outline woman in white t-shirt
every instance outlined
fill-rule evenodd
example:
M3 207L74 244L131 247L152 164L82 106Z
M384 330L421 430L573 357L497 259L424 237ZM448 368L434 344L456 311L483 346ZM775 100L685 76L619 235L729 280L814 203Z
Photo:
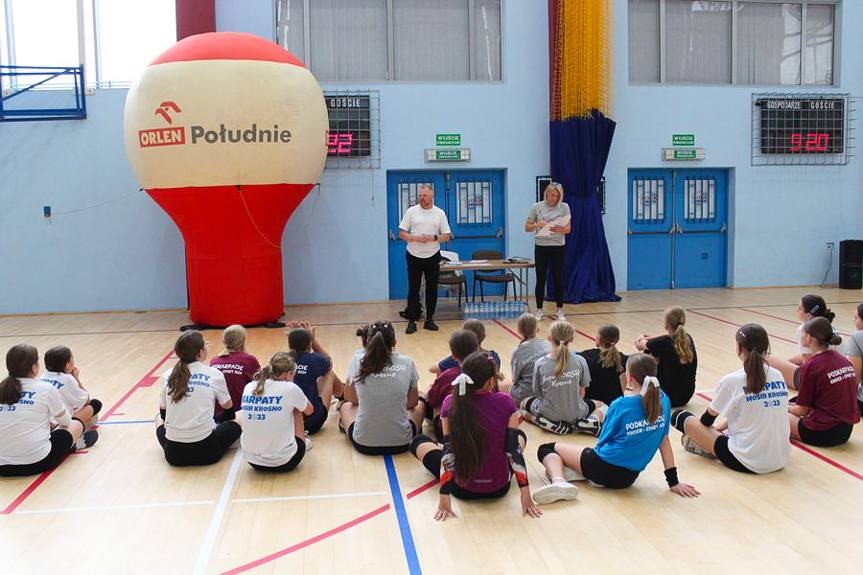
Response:
M160 413L156 419L156 436L164 450L166 461L175 466L209 465L218 462L227 450L241 435L241 428L233 418L235 412L224 376L220 371L203 363L207 356L207 344L200 332L192 330L183 333L175 344L174 351L179 359L176 365L163 376L160 397ZM220 422L215 422L213 415L216 401L225 410L219 414Z
M736 351L743 364L742 368L723 377L710 405L699 421L689 411L679 410L672 414L672 424L683 433L682 444L687 451L712 459L717 458L728 468L742 473L764 474L780 470L785 466L790 450L790 426L787 414L788 406L788 391L781 372L767 365L765 358L769 348L769 340L765 329L757 324L746 324L736 332ZM713 423L718 415L725 415L727 422L714 428Z
M18 344L9 349L6 355L7 377L0 382L0 476L12 477L40 474L57 466L69 452L73 452L79 439L83 439L81 447L90 447L99 436L96 430L84 431L82 422L73 418L64 405L59 393L51 384L36 379L39 373L39 356L36 348L27 344ZM58 422L58 426L52 430L51 425L52 418Z
M798 303L797 313L800 324L797 329L798 348L799 353L786 360L775 356L768 356L767 363L781 372L789 388L794 390L799 389L800 368L804 362L812 357L814 353L804 342L804 326L805 322L816 317L823 317L831 323L835 317L835 313L829 310L824 299L816 294L807 294L802 297ZM831 350L842 351L835 346L831 346Z
M300 388L292 381L296 368L296 363L290 353L280 352L272 356L268 363L255 376L254 380L246 385L242 394L242 407L238 419L243 429L241 443L246 459L253 468L262 471L285 472L293 470L302 460L307 450L307 441L304 435L303 415L312 415L314 408Z
M41 380L53 385L58 391L67 409L74 417L84 423L85 429L89 429L98 422L98 414L103 406L100 400L91 398L89 393L80 380L79 370L75 363L75 359L70 348L63 346L57 346L49 349L44 356L44 360L46 372L40 376Z
M395 351L396 342L393 324L388 321L378 321L369 326L367 347L356 372L344 385L344 401L340 406L340 429L345 432L356 450L364 455L381 455L402 453L408 451L411 439L421 429L426 405L419 402L418 382L419 378L413 359Z

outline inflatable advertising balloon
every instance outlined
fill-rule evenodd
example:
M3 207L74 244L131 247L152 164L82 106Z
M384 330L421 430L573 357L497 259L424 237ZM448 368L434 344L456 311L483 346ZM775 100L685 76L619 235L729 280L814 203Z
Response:
M131 87L126 101L124 126L126 149L133 169L144 189L171 217L184 236L191 321L200 324L222 327L233 323L253 325L276 321L283 313L283 292L280 239L289 217L319 179L326 159L327 112L321 89L312 74L291 54L275 44L254 35L233 33L207 33L183 39L154 60Z

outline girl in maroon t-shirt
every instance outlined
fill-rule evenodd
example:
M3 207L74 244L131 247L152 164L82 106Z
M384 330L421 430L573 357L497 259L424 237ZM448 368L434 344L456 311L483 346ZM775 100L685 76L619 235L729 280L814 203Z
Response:
M517 428L519 416L513 399L507 394L493 391L498 375L492 356L479 350L468 356L462 364L463 373L453 381L453 393L444 400L441 412L444 441L441 445L425 435L416 436L410 443L411 452L434 475L440 479L440 502L434 518L441 521L456 516L451 505L451 496L463 499L491 499L503 497L508 491L514 474L520 488L523 514L533 517L541 516L530 494L523 452L527 436Z
M802 343L812 351L812 356L801 365L799 392L795 404L788 406L792 437L815 446L828 447L843 444L850 438L854 424L861 420L857 402L857 383L854 368L844 356L829 349L829 345L839 345L843 339L833 329L829 321L821 316L804 322Z
M224 375L234 408L238 410L241 404L242 393L247 383L253 380L254 376L260 369L260 365L257 359L245 351L246 331L242 325L230 325L223 333L223 343L225 347L219 354L211 360L210 366L216 368ZM222 411L217 405L216 412Z

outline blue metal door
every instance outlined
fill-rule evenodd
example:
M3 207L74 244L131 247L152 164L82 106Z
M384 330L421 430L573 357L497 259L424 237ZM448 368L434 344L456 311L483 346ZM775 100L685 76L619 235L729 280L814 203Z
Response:
M407 295L407 278L405 258L406 244L398 238L398 226L405 211L417 202L419 185L423 183L431 183L435 191L435 204L445 211L454 236L452 241L443 244L441 249L456 252L461 260L469 260L474 251L489 249L504 250L504 197L502 171L420 171L412 172L390 171L387 176L388 202L389 267L389 287L390 299L404 299ZM502 287L487 286L486 295L503 293ZM472 284L472 272L466 272L469 290Z
M715 169L636 169L629 172L629 198L628 289L651 289L721 287L726 285L727 237L727 171Z

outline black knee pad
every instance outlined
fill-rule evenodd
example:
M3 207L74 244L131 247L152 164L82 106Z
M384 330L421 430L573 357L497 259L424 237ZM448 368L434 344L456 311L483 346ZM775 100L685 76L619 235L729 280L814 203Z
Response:
M94 415L100 413L101 409L102 409L103 405L101 401L97 399L91 399L89 403L93 410L94 414Z
M678 409L671 414L671 425L675 428L682 433L685 433L685 422L688 418L694 415L690 412L682 409Z
M555 447L556 443L546 443L539 446L537 452L537 456L540 463L543 461L546 456L555 452Z
M430 437L426 435L421 434L413 437L409 445L410 451L414 457L417 457L417 451L420 445L427 443L435 443Z

